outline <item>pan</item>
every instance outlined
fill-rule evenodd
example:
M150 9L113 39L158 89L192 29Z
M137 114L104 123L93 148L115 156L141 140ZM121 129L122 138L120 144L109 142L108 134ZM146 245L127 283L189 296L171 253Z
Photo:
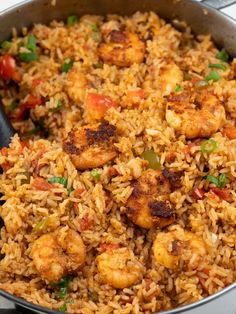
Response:
M56 5L52 5L52 0L27 0L0 13L0 42L11 36L11 29L14 25L18 31L24 26L29 26L35 23L41 23L48 24L52 19L62 20L72 13L78 15L91 14L106 15L107 13L125 15L130 15L138 11L154 11L160 16L168 21L175 19L186 21L191 27L195 34L210 34L217 45L226 49L232 57L236 55L236 22L216 9L226 7L236 1L228 0L208 0L200 2L189 0L93 0L57 0ZM161 314L198 314L202 313L213 314L236 314L236 283L215 294L192 304L174 309L169 311L161 312ZM19 309L22 313L40 313L59 314L60 312L52 310L33 304L4 291L0 289L0 295L5 298L13 302L16 306L16 310L9 310L5 313L19 313ZM15 133L0 105L0 148L9 145L11 136Z

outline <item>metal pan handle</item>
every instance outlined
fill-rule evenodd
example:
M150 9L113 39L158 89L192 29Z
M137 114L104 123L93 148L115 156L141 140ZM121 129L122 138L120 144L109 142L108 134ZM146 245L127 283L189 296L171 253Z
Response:
M7 117L1 104L0 105L0 149L4 147L9 145L11 137L15 134L15 131L11 125ZM0 313L1 314L1 311Z
M234 0L204 0L202 1L205 5L206 4L213 7L213 8L220 9L225 8L231 5L236 3L236 1Z

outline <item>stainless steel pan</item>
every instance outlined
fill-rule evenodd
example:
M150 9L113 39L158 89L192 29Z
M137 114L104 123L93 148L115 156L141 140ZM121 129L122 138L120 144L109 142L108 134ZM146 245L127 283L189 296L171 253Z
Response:
M236 56L236 21L223 14L212 7L213 6L218 9L236 1L228 0L207 0L202 3L196 2L192 0L57 0L56 6L52 6L51 0L27 0L22 3L0 13L0 42L11 36L11 27L15 26L19 30L24 26L29 26L34 23L48 23L53 19L65 19L68 15L75 14L79 15L88 14L98 14L105 15L108 13L114 13L124 15L129 15L137 11L154 11L162 17L167 20L177 19L186 21L192 28L196 34L211 34L213 39L220 47L224 47L232 56ZM189 314L236 314L236 284L234 284L207 298L189 305L169 311L162 312L162 314L178 314L182 313ZM0 290L0 295L12 301L17 305L21 307L23 313L27 313L27 309L35 313L44 313L59 314L60 312L54 311L35 305L8 293L4 291ZM9 137L13 131L0 109L0 144L5 145L9 142Z

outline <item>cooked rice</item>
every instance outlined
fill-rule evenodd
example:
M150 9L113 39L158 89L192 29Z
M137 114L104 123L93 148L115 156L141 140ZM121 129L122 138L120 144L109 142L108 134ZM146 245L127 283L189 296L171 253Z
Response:
M63 22L54 21L48 26L37 24L29 31L37 38L39 60L27 63L17 61L23 75L18 89L13 83L6 89L2 81L0 91L3 103L18 134L13 137L9 148L0 154L0 163L4 170L0 177L0 191L5 202L0 208L0 215L4 222L1 232L0 288L34 303L53 309L60 309L66 303L68 313L151 313L165 310L194 302L215 293L234 282L236 278L236 209L235 179L236 175L236 140L227 138L221 128L210 137L217 142L217 149L209 154L203 154L197 142L177 133L165 118L166 97L168 93L163 92L161 77L164 69L175 64L184 72L201 80L211 72L207 64L221 63L215 57L217 50L209 35L195 38L187 27L181 32L165 22L154 13L137 13L130 17L109 16L105 18L98 16L85 16L72 26L68 26ZM165 168L181 175L181 187L172 191L169 197L177 215L173 224L163 228L144 229L132 223L126 216L126 204L133 191L132 181L139 178L148 165L141 158L143 152L152 149L159 157L161 168ZM100 179L92 178L90 170L78 171L67 152L63 150L63 142L73 127L79 127L93 122L82 106L89 92L111 97L120 106L108 109L104 118L117 128L115 143L118 154L114 160L97 169ZM79 233L86 247L86 262L83 268L74 273L65 299L58 298L58 286L53 286L41 277L32 259L32 244L43 235L60 228L65 233L68 227ZM92 38L91 23L97 23L98 32L105 21L118 21L126 31L137 33L146 43L146 53L144 62L126 67L121 67L107 63L101 63L97 53L98 42ZM152 247L157 234L161 232L180 232L182 228L193 233L205 243L207 254L200 259L193 249L187 265L185 257L181 257L177 269L170 269L156 262ZM104 282L98 270L96 257L105 250L112 250L116 247L130 249L134 255L134 265L141 264L143 268L139 280L129 287L118 289ZM224 103L228 125L235 126L235 94L236 90L235 63L231 62L224 70L217 70L222 77L218 82L209 82L209 93L215 95ZM14 112L9 112L9 104L19 100L23 104L33 91L35 96L44 99L43 103L30 110L29 118L17 122ZM206 180L207 173L218 177L220 173L226 173L228 180L226 188L230 198L223 199L212 191L213 185ZM36 177L47 179L53 177L64 177L68 179L67 188L57 183L49 191L40 191L32 185ZM64 58L74 58L74 67L82 80L69 80L70 73L60 73ZM14 37L7 53L17 56L19 47L27 42L27 34L23 37ZM27 146L20 139L37 126L38 121L43 121L45 131L26 138ZM142 88L146 97L130 101L128 97L130 92ZM68 87L74 85L79 100L74 102L68 92ZM204 189L204 197L197 200L192 196L195 188ZM181 84L182 89L194 86L194 80L185 79ZM45 219L49 219L46 227L36 228ZM59 99L63 105L59 110L55 110ZM36 80L43 80L36 87L32 86ZM86 87L81 83L84 79L87 83ZM68 194L68 188L74 189ZM2 48L2 54L7 52Z

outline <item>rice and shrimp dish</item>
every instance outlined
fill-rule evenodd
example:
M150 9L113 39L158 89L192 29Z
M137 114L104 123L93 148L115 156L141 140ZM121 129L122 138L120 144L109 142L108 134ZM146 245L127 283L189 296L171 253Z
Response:
M194 36L188 26L180 22L166 23L153 12L137 13L129 17L110 15L105 17L86 15L82 17L69 16L65 22L52 21L49 26L37 24L30 29L23 28L20 36L13 30L12 40L2 42L0 62L0 91L2 104L16 132L9 146L0 150L0 186L1 198L0 215L2 222L0 241L0 288L35 304L63 312L74 313L151 313L164 311L197 301L217 292L234 282L236 278L236 192L236 124L236 60L230 59L226 51L218 49L208 35Z

